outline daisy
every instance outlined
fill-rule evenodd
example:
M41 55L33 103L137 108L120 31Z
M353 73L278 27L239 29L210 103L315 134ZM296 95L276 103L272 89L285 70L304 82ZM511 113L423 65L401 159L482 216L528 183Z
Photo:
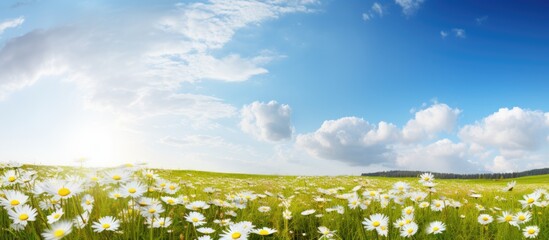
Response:
M0 198L0 203L5 209L9 209L17 206L24 205L28 200L28 196L27 196L21 192L13 190L4 190L4 198Z
M106 184L112 183L114 184L123 183L129 180L131 175L130 172L124 169L118 168L119 169L114 169L105 173L105 178L104 180Z
M384 225L386 226L388 222L388 217L382 214L372 214L369 219L365 218L365 219L362 223L366 229L371 231L372 230L377 229Z
M179 190L179 186L177 184L173 183L171 183L171 182L166 185L168 186L164 188L164 192L168 194L177 194L175 193Z
M312 209L308 209L310 210L306 210L302 212L301 211L301 215L308 216L306 215L310 215L316 212L316 210Z
M403 237L411 237L417 232L418 228L418 226L415 222L411 222L411 223L404 225L400 230L400 235Z
M443 232L446 228L445 224L439 221L433 221L435 222L431 222L427 228L426 232L428 233L426 234L439 234Z
M413 215L404 215L394 223L394 227L396 228L400 228L412 222L413 222Z
M348 198L348 206L350 209L354 209L358 207L360 204L361 203L359 198L358 195L354 194L356 195L351 196L353 197Z
M206 234L210 234L215 232L215 230L211 228L207 227L200 227L202 228L197 228L196 230L201 233Z
M420 175L420 178L419 183L420 183L424 184L422 183L430 182L434 181L434 175L431 173L424 173Z
M402 214L405 215L413 215L415 210L413 206L409 206L407 207L402 210Z
M2 177L2 182L4 186L9 186L20 183L19 178L19 174L14 170L9 170L5 172Z
M210 236L206 235L204 236L198 237L197 240L212 240L212 238Z
M516 223L515 218L511 213L507 211L503 211L501 215L497 218L497 221L500 223L506 222L510 224L511 225L517 226Z
M232 225L220 235L220 240L243 240L248 238L249 231L245 230L242 226L238 225Z
M193 226L200 226L205 224L207 222L203 221L206 219L205 216L198 212L190 212L189 214L185 216L186 221L187 221L193 224Z
M523 198L523 200L519 200L519 201L522 205L523 209L524 208L535 206L539 206L539 200L541 196L540 192L535 192L533 193L528 195L524 195Z
M163 218L159 218L147 219L147 224L150 226L152 223L152 227L155 228L165 228L169 227L172 223L172 219L169 217L165 217Z
M20 205L8 210L8 214L12 220L14 224L19 224L25 226L26 226L29 221L36 221L37 210L28 205Z
M76 228L78 229L82 229L87 226L87 225L89 221L89 212L85 211L84 210L83 214L75 216L75 217L73 220L73 222Z
M493 217L488 214L480 214L478 218L478 222L483 225L486 225L492 222L493 221Z
M52 224L52 223L56 222L63 216L64 212L62 208L60 208L58 209L49 215L47 216L48 224Z
M538 226L528 226L523 228L523 235L527 238L534 238L538 235L540 230Z
M400 192L407 192L410 188L410 187L407 183L399 181L400 182L397 182L393 185L393 189Z
M93 208L94 198L94 197L88 194L87 194L82 198L81 203L81 205L84 211L87 212L91 212Z
M68 221L60 221L51 225L50 228L41 234L44 239L47 240L57 240L62 238L66 236L71 233L72 229L72 223Z
M508 185L501 190L504 192L512 191L516 184L516 181L512 181L506 184Z
M256 229L251 232L257 234L259 235L264 236L270 235L277 232L277 230L271 228L265 227L264 227L260 229Z
M150 170L144 169L142 172L143 176L148 180L154 180L158 178L159 177L158 174L155 173L154 170Z
M318 226L319 233L323 235L318 239L332 239L334 236L336 231L335 230L333 231L324 226L320 226L319 228Z
M202 210L207 209L210 207L206 202L202 201L195 201L186 205L185 207L190 210L196 211L202 209Z
M164 196L166 197L161 197L161 200L167 204L168 205L178 205L183 203L183 200L180 198L176 198L168 196Z
M532 214L529 212L519 212L515 215L514 220L516 223L517 224L522 224L530 221L531 220Z
M444 201L440 200L433 200L432 204L431 205L431 210L434 211L442 211L445 206Z
M142 207L140 212L143 217L148 218L155 218L159 217L159 214L164 212L164 209L160 203L154 203L154 204L147 206Z
M419 206L421 208L426 208L430 206L431 205L427 202L424 201L420 203Z
M120 189L120 191L123 195L125 197L138 198L142 196L147 190L147 187L142 184L141 183L136 181L132 181L123 185Z
M55 181L48 182L47 186L46 187L46 192L53 196L57 199L68 199L79 193L83 190L82 187L82 182L78 181L53 180Z
M120 225L120 221L115 218L111 216L104 216L106 217L101 217L98 221L93 223L92 226L94 232L113 231L117 231Z

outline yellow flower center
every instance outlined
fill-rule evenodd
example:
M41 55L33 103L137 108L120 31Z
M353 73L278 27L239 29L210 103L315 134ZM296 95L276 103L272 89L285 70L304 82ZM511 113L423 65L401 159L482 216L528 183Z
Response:
M160 226L164 226L165 224L165 222L164 221L160 221L159 224Z
M121 180L121 176L119 175L116 175L112 176L112 179L117 181L120 180Z
M410 234L414 231L412 230L414 229L410 228L407 230L408 234Z
M528 232L527 230L528 234L532 234L531 235L535 233L535 229L531 229L533 228L529 229L528 228Z
M8 179L9 182L14 182L16 179L16 177L14 176L10 176Z
M262 229L258 232L260 236L261 235L269 235L269 231L265 230L266 229Z
M407 211L406 209L406 214L409 215L413 212L411 211L413 210L409 209Z
M135 188L131 188L127 190L129 191L128 192L132 194L136 192L136 189Z
M70 194L71 192L68 188L62 187L62 188L58 190L58 194L63 197L64 197Z
M231 235L232 239L239 239L241 237L241 233L237 232L236 232Z
M378 221L374 221L373 224L374 227L376 227L380 226L380 222Z
M94 181L94 182L99 180L98 177L94 176L90 178L92 179L90 180Z
M166 186L166 183L161 183L160 185L162 188Z
M16 206L20 204L21 203L17 200L15 199L10 202L10 203L12 206Z
M110 224L106 223L105 223L101 226L105 229L110 228Z
M436 225L434 228L433 226L433 231L438 231L439 229L438 225L437 227Z
M512 216L511 215L507 215L504 220L507 222L510 222L512 220Z
M192 218L192 221L196 223L197 221L198 223L199 219L195 217L196 218Z
M64 236L65 232L63 229L57 229L59 230L55 230L53 235L56 237L60 237Z
M373 191L371 191L370 194L370 196L375 196L376 193Z
M399 185L398 190L402 191L404 188L405 187L400 186Z
M490 219L488 217L484 216L483 219L483 221L488 221Z
M61 217L61 215L60 214L56 214L52 217L55 219L57 219Z
M20 220L24 221L28 219L30 217L26 214L24 213L20 215L19 218Z
M91 201L90 200L86 200L85 204L86 202L86 205L90 205L91 203Z
M436 207L440 207L442 205L440 203L436 203L435 205Z
M532 198L529 198L527 201L528 204L531 204L535 202L536 201Z
M517 218L521 221L523 221L527 218L523 215L522 215Z
M156 209L152 208L151 208L147 211L150 213L155 213L156 211Z
M153 177L153 174L149 173L148 174L147 172L146 177L151 178Z
M175 202L173 199L169 199L168 198L167 203L172 204L176 203Z
M174 185L170 185L169 188L171 190L175 190L176 187Z
M115 198L119 198L122 196L118 193L115 193L114 196Z

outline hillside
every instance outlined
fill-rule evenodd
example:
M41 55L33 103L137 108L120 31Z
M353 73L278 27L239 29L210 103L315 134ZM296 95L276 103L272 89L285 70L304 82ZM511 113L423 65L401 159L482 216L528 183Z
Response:
M487 173L467 174L443 173L431 172L436 178L441 179L502 179L532 176L549 174L549 168L544 168L540 169L535 169L521 172L503 173ZM370 173L366 173L360 174L363 176L392 177L416 177L425 172L426 171L411 171L393 170L391 171L387 171Z

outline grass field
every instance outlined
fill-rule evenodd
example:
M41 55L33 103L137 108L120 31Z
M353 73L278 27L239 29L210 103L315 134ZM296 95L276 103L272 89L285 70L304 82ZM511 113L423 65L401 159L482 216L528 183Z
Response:
M0 193L0 213L1 239L381 239L524 239L528 236L537 239L549 239L549 212L547 208L549 175L500 180L449 180L427 179L420 183L420 178L379 178L354 176L322 177L272 176L183 171L154 170L136 166L127 166L110 169L92 169L27 166L7 166L0 171L2 186ZM516 181L516 186L510 191L502 191L510 181Z

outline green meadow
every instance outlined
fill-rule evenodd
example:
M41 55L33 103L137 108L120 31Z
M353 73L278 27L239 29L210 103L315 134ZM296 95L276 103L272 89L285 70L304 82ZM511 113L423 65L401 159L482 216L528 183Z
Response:
M549 211L547 207L549 175L497 180L449 180L429 179L427 186L419 182L420 178L394 178L347 176L283 176L236 174L191 171L147 169L142 166L129 166L107 169L31 166L7 166L0 171L2 177L0 221L1 239L299 239L527 239L549 239ZM372 219L377 213L387 217L385 222ZM504 189L512 180L517 184L511 189ZM438 221L443 224L442 229L431 224ZM365 220L370 220L370 231Z

